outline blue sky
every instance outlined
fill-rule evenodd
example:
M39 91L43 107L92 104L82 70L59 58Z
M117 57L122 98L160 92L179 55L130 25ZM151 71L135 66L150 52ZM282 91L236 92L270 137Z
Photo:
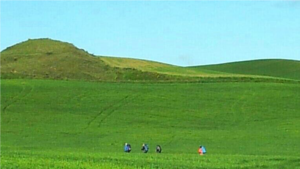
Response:
M1 51L7 47L28 39L41 38L49 38L69 42L96 55L127 57L158 61L182 66L212 64L236 61L257 59L276 58L300 60L300 1L229 1L225 2L215 1L211 2L205 1L198 2L194 1L183 2L179 1L154 1L150 2L132 1L99 2L67 1L62 2L56 1L34 1L20 2L1 1Z

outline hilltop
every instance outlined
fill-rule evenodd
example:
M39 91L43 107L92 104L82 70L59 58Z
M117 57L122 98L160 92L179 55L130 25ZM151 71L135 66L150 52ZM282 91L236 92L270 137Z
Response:
M1 52L1 79L56 79L73 80L96 81L281 81L300 80L299 72L300 68L300 61L276 60L266 60L262 65L261 61L254 61L240 62L218 65L191 67L183 67L162 63L151 61L125 58L101 56L96 56L74 46L73 44L45 38L43 39L30 39L7 48Z
M68 79L77 80L100 81L144 80L166 80L171 79L170 77L153 72L144 72L134 69L122 69L110 66L103 62L100 58L93 55L82 49L80 49L69 43L48 39L36 39L34 40L28 40L8 48L1 52L1 72L2 78L23 78L46 79Z
M300 80L300 61L293 60L275 59L266 59L262 60L256 60L237 62L227 63L223 64L209 65L203 66L189 67L195 70L208 70L222 72L226 73L237 74L254 75L269 76L283 78L298 80Z

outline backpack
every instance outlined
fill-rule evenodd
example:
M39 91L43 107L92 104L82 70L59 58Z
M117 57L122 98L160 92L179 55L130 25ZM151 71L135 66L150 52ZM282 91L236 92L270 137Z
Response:
M130 152L131 149L131 145L129 144L128 143L127 147Z
M202 151L204 155L206 152L206 150L204 146L202 146Z
M161 152L162 151L161 146L158 145L156 149L157 152Z

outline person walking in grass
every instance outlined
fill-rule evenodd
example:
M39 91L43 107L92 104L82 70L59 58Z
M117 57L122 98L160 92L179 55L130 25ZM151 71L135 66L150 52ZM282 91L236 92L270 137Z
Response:
M200 146L198 150L199 155L203 155L202 146Z
M127 143L125 143L124 150L124 152L130 153L131 149L131 145Z
M157 145L156 147L156 151L157 153L161 153L162 149L160 145Z
M143 145L142 143L142 149L141 150L145 153L147 153L149 149L148 145L144 143Z
M206 152L206 150L204 146L200 146L198 150L199 155L204 155Z

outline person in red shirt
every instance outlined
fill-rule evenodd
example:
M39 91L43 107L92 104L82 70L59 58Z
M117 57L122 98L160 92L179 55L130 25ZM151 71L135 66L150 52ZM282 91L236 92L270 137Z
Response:
M200 146L198 150L199 155L203 155L203 153L202 146Z

